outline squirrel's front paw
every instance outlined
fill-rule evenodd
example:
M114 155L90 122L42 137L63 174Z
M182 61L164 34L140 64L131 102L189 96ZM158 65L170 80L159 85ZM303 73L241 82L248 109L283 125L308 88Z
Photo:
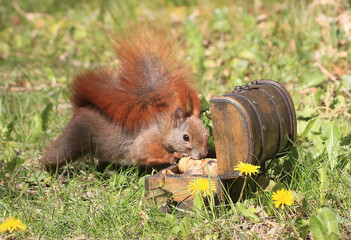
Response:
M178 159L179 153L175 153L177 152L170 154L169 161L170 164L176 164L176 159Z
M169 158L169 163L173 165L178 163L176 163L176 158L173 156Z
M188 157L189 155L186 153L179 152L175 152L172 154L174 158L180 159L184 157Z

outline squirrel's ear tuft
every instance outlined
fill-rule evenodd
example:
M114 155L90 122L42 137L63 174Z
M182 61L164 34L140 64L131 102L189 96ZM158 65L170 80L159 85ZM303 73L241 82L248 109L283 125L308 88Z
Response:
M174 113L173 116L173 128L178 128L183 121L185 121L183 112L181 108L182 107L177 107L177 108Z

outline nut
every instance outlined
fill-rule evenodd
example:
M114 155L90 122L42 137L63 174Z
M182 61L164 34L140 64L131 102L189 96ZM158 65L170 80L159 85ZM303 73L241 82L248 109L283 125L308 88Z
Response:
M198 165L193 165L188 168L184 173L184 174L189 175L203 175L204 173L203 169L200 164L196 164Z
M218 176L218 172L217 161L213 159L212 159L208 161L203 165L203 171L205 175L209 175L208 174L212 177L216 177Z
M197 165L201 165L202 161L200 160L194 160L189 157L184 157L179 161L178 166L180 173L184 173L185 172L192 166Z

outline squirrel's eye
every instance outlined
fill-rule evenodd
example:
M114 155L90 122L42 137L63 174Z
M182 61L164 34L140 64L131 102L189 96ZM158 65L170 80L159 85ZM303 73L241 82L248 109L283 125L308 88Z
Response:
M184 141L190 141L190 139L188 135L186 134L184 134L183 137Z

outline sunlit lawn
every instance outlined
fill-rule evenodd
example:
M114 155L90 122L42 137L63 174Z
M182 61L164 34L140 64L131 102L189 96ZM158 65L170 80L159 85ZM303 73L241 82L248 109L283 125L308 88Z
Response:
M351 1L277 1L197 1L193 0L137 1L12 1L0 0L0 135L1 139L0 158L0 223L10 216L20 219L26 227L25 231L3 232L0 239L10 236L21 239L198 239L297 239L297 233L302 238L328 239L351 238L351 178L350 174L351 106ZM138 167L122 168L97 168L89 157L62 170L56 176L40 170L43 149L61 132L72 114L67 85L77 72L102 67L118 66L111 45L110 34L138 21L156 23L169 31L170 36L180 40L185 59L193 68L199 91L205 99L232 91L234 87L261 78L276 80L285 86L293 98L297 115L297 140L294 148L284 158L269 160L266 164L269 186L252 192L249 185L239 204L229 201L206 207L197 202L198 209L184 213L169 202L167 214L145 194L144 181L151 170ZM283 209L275 207L271 194L282 188L292 191L295 201Z

